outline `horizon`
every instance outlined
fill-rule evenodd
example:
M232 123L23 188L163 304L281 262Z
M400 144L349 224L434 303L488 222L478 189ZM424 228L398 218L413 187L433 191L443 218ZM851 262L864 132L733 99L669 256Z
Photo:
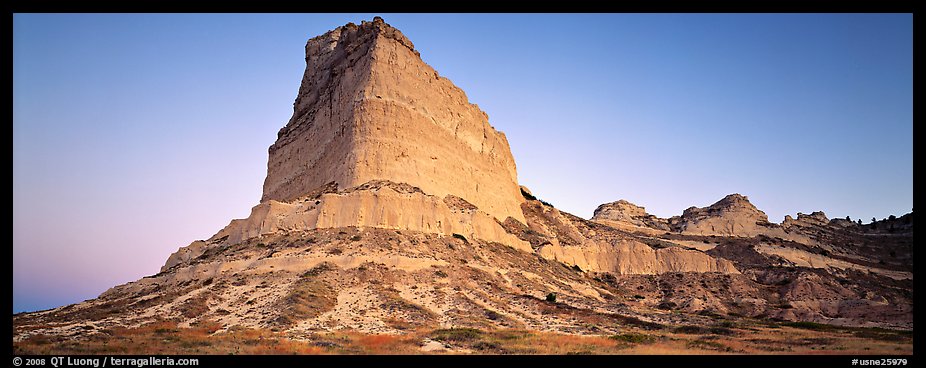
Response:
M507 137L518 168L518 182L558 208L587 219L598 205L624 199L663 219L680 214L688 207L707 207L732 192L741 194L778 224L788 215L824 211L829 218L880 219L912 213L912 14L438 14L378 14L412 41L424 61L467 93L468 99L489 115L489 123ZM171 253L197 239L207 238L236 218L244 218L259 201L267 163L267 149L290 116L305 64L305 41L344 24L372 20L375 14L14 14L14 313L52 308L95 297L108 288L155 273Z

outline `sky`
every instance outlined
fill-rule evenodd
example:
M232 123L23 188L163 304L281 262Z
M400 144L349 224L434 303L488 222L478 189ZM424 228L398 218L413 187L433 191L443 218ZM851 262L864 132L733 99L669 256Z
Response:
M289 118L305 65L304 45L308 39L349 22L359 23L379 15L410 38L426 62L463 89L489 116L489 123L506 134L517 164L519 182L560 209L588 219L599 204L626 199L663 218L678 215L689 206L708 206L730 193L744 194L775 223L785 216L822 210L830 217L883 218L913 211L912 14L15 14L13 20L13 312L41 310L94 298L110 287L156 273L171 253L197 239L206 239L236 218L245 218L260 199L269 147Z

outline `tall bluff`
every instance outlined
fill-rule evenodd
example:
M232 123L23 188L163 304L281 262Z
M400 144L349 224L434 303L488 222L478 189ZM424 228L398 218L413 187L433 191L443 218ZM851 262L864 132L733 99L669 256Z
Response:
M268 170L260 203L253 208L248 218L235 220L210 239L209 244L228 245L275 233L323 228L364 227L414 231L498 242L530 252L529 244L506 232L500 223L510 219L526 222L521 206L524 201L519 189L515 164L505 135L489 125L487 115L468 101L465 93L422 61L412 43L400 32L377 17L372 22L350 23L309 40L306 45L306 66L292 116L269 149ZM178 252L164 266L168 268L204 251L204 245L196 243Z
M289 203L333 181L341 189L356 187L371 181L382 180L413 185L427 194L441 198L451 195L461 198L500 221L509 217L525 222L520 206L523 201L517 182L516 166L505 135L489 125L487 115L475 105L469 103L465 93L421 60L412 43L401 32L377 18L359 25L350 23L309 40L306 46L306 68L290 121L279 131L277 140L269 149L268 173L264 183L262 202L273 200Z

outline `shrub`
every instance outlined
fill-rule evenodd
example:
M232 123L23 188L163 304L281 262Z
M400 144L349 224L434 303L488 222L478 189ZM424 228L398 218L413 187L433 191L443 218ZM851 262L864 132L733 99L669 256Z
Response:
M307 271L300 276L303 278L309 278L317 276L323 273L335 269L328 262L324 262L320 264Z
M677 333L690 334L706 334L710 332L707 328L698 326L690 325L683 325L685 326L680 326L673 329L673 332Z
M556 300L557 296L555 292L551 292L546 296L545 300L552 303L556 303Z
M720 351L728 352L732 352L733 349L717 342L707 340L700 339L696 340L690 341L685 345L689 348L695 348Z
M799 321L801 322L786 322L781 324L784 326L799 328L811 330L822 331L827 331L834 330L835 326L824 324L812 322Z
M439 329L432 332L431 337L435 340L445 342L451 341L460 342L468 342L478 340L480 339L483 333L481 330L470 328L451 328L447 329Z
M711 334L728 336L732 336L736 334L734 331L728 328L724 327L711 327L709 330Z
M497 344L492 342L480 341L473 345L473 348L477 350L484 351L498 351L503 349Z
M525 199L532 200L536 200L537 198L531 194L526 191L522 188L520 191L522 195Z

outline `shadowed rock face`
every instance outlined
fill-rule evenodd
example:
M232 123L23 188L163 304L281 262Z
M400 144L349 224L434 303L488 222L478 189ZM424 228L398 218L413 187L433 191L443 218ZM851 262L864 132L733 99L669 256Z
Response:
M488 124L488 116L475 105L469 103L465 93L422 61L412 43L398 30L377 18L358 26L351 23L309 40L306 46L306 69L290 121L279 132L277 141L270 147L268 169L262 200L292 201L332 181L342 189L355 187L374 180L385 180L419 187L424 193L442 198L451 195L462 198L502 222L509 216L524 223L515 163L505 136Z

